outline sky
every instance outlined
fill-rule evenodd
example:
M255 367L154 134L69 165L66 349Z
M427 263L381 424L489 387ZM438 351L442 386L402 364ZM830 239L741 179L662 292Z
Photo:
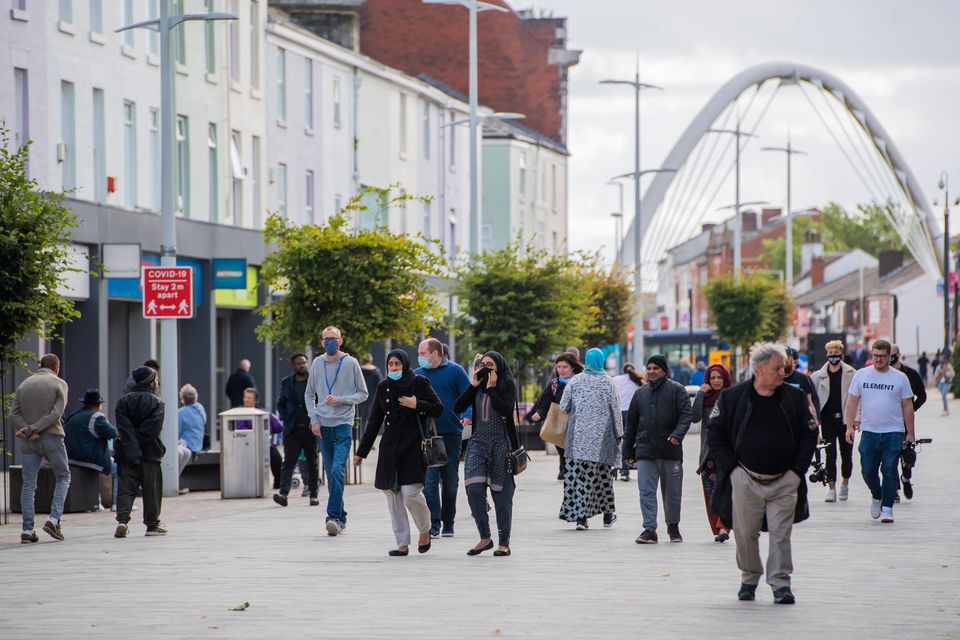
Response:
M533 8L568 18L568 47L584 50L579 64L571 69L569 91L569 237L572 250L598 251L610 258L615 235L611 213L619 209L617 188L606 184L611 177L633 170L633 94L630 88L598 85L603 78L631 79L638 61L642 80L665 88L642 93L641 169L660 167L668 152L699 111L725 82L748 66L771 61L799 62L823 69L844 81L865 101L902 153L930 203L937 200L942 221L943 194L937 189L941 170L953 177L952 201L960 192L960 78L960 0L684 0L537 0ZM796 86L782 88L756 131L759 138L742 155L741 201L762 200L779 207L785 203L786 177L784 154L762 153L759 146L784 146L789 131L793 144L809 154L793 158L793 210L823 206L834 200L851 209L873 197ZM734 203L733 177L720 185L716 199L699 207L705 223L730 216L716 208ZM632 218L632 183L625 188L627 222ZM960 232L960 206L952 210L951 231ZM530 3L512 2L514 9L529 8Z

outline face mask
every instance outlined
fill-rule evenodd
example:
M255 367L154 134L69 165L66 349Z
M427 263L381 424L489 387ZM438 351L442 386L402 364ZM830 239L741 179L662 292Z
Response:
M889 360L891 365L896 364L898 363L899 359L899 355L892 355Z
M402 376L403 371L392 371L387 373L387 377L392 380L399 380Z
M561 382L565 384L569 382L570 380L570 378L566 378L559 376L558 377L559 382Z
M828 359L829 363L834 365L839 364L841 360L841 356L829 356Z
M425 356L418 356L418 362L419 366L426 369L430 368L429 358Z
M337 338L325 338L323 342L324 349L327 355L332 355L336 354L339 350L339 346Z

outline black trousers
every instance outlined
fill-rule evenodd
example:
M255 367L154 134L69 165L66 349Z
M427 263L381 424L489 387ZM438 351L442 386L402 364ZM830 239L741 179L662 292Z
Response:
M138 492L142 487L143 515L143 522L149 528L157 526L159 522L161 507L163 485L161 463L144 461L137 465L118 464L117 523L128 524L134 501Z
M309 489L310 497L317 497L318 493L319 474L318 467L318 449L316 437L307 425L297 425L283 438L284 456L280 477L280 493L285 495L289 493L293 472L302 451L307 464L307 476L305 480Z
M837 476L837 462L838 448L841 460L841 477L847 479L851 478L853 467L852 454L853 446L847 442L845 437L846 429L842 418L828 415L824 415L821 430L822 439L825 444L832 442L834 446L826 447L826 462L825 466L829 482L836 482Z
M491 489L496 515L498 531L498 545L509 547L512 523L513 501L516 486L513 476L509 475L501 491L495 491ZM466 487L468 502L478 529L481 539L490 538L491 536L486 497L487 491L487 485L483 483L474 483Z

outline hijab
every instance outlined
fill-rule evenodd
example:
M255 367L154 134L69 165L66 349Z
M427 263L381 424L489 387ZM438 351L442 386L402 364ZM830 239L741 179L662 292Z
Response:
M503 383L508 380L513 381L513 378L511 370L504 357L499 352L493 351L486 352L483 356L492 359L496 364L497 383L495 387L501 387Z
M732 378L730 374L722 364L714 364L707 368L705 375L705 382L709 385L710 376L713 371L718 371L723 379L723 386L721 390L717 390L712 387L704 394L703 407L712 407L716 402L722 390L732 386Z
M585 366L584 373L592 375L605 375L605 358L603 352L597 348L592 348L587 351L585 358Z
M385 364L386 370L389 371L388 364L391 358L396 358L403 364L402 374L399 380L393 380L386 376L385 380L388 388L395 388L401 390L406 390L410 388L415 377L413 370L411 369L409 357L406 352L400 349L394 349L388 353Z

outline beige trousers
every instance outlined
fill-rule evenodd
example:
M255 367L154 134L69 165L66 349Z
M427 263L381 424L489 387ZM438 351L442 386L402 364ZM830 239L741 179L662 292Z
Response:
M774 589L790 585L790 575L793 569L790 537L794 519L800 478L791 470L773 483L765 485L754 480L739 466L731 473L733 519L737 564L742 573L742 583L757 585L764 571L760 556L759 537L763 519L766 514L769 536L769 546L767 562L767 583Z
M409 511L420 534L429 532L431 523L430 512L423 494L423 484L412 484L410 485L401 485L399 494L389 490L382 491L386 497L392 526L398 547L408 546L410 542L410 528L407 512Z

